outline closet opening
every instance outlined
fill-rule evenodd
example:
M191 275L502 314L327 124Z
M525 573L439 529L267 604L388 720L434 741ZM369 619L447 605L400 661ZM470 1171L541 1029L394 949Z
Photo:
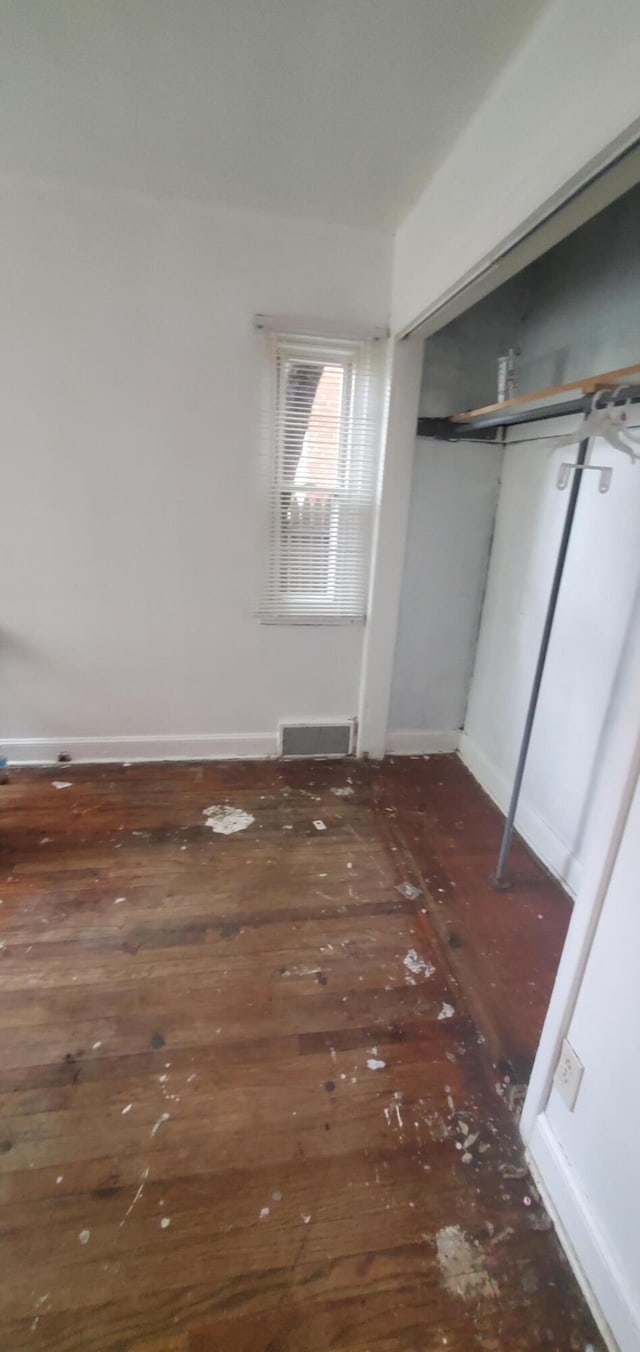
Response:
M635 153L586 191L593 205L599 194L614 197L570 232L557 221L546 226L562 236L532 258L487 294L436 329L436 317L427 320L415 466L392 702L392 728L458 729L458 758L499 810L490 827L493 864L482 877L468 865L464 895L451 912L436 902L433 916L486 1037L516 1082L526 1082L538 1041L575 895L581 884L600 768L614 718L619 675L634 622L640 579L640 549L637 531L640 493L640 186ZM427 672L421 705L414 697L417 671ZM486 830L477 857L486 860ZM428 671L439 670L440 694Z

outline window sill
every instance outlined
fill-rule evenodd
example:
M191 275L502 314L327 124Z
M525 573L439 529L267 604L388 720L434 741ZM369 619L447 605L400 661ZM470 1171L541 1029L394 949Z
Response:
M364 626L366 617L361 615L347 616L324 615L320 614L304 615L284 614L280 615L258 615L259 622L264 625L293 626L346 626L360 625Z

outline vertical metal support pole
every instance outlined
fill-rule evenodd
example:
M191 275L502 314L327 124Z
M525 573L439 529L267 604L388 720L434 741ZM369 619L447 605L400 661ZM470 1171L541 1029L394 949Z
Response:
M572 478L569 498L538 656L515 774L514 781L495 874L492 880L495 887L504 888L510 886L504 875L514 827L514 823L546 659L576 508L582 480L582 469L585 464L589 443L587 439L580 442Z

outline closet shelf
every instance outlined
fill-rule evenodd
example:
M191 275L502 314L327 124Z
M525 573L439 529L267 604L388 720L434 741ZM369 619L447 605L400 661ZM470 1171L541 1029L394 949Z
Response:
M623 368L594 375L575 381L554 385L538 391L516 396L510 399L471 410L450 415L449 421L456 423L465 423L494 414L501 413L528 404L549 400L562 394L581 391L583 395L595 393L596 389L603 386L631 383L631 379L634 375L640 377L640 364L634 364Z

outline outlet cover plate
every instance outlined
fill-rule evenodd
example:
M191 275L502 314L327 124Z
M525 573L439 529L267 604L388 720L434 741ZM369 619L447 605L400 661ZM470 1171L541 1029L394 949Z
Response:
M584 1066L566 1037L563 1042L560 1054L554 1075L554 1085L563 1099L570 1112L574 1109L584 1072Z

